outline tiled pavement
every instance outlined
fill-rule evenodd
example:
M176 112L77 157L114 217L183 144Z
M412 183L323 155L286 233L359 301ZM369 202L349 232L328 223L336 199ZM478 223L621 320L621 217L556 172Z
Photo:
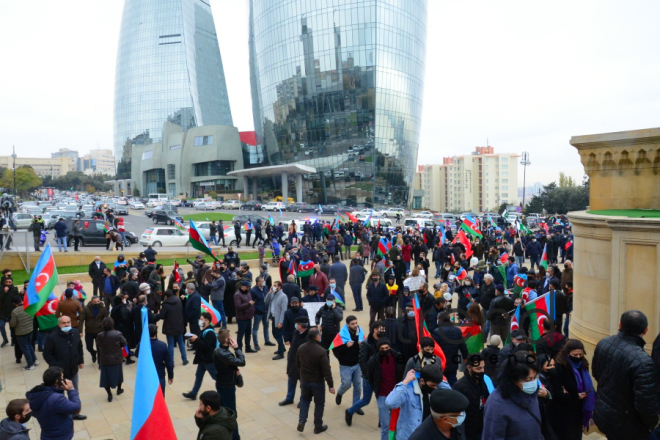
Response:
M344 420L344 410L350 406L352 390L347 391L341 406L335 405L334 396L326 392L324 422L329 428L326 432L318 435L313 434L313 407L304 433L297 432L298 412L296 405L278 406L278 402L284 399L287 387L286 360L272 361L274 348L263 345L263 334L260 334L261 352L253 354L246 354L247 366L241 369L244 376L245 386L237 390L238 420L241 438L245 440L255 440L303 438L346 440L378 440L379 434L376 401L364 408L365 416L354 415L352 427L348 427ZM99 387L100 373L96 364L91 364L89 354L85 351L86 366L79 374L82 414L88 416L87 420L74 422L75 432L74 439L129 439L135 378L137 363L129 366L124 366L125 392L120 396L115 396L113 402L108 402L105 390ZM192 363L192 352L188 352L190 363L183 367L179 352L175 350L175 376L173 385L167 385L166 400L178 439L183 440L195 439L198 431L193 417L199 402L185 399L180 394L191 390L196 368ZM1 359L0 376L4 388L0 395L0 408L5 408L8 401L17 398L24 398L27 391L40 383L45 364L40 353L36 356L42 363L35 370L24 372L15 361L12 347L8 345L0 350ZM335 388L339 387L340 380L337 361L334 356L330 356ZM28 424L31 439L39 439L39 425L34 417ZM366 329L368 322L368 312L361 312L356 315L361 326ZM213 380L206 374L201 391L215 389ZM355 307L350 293L346 299L348 312ZM584 437L591 440L603 437L596 433ZM237 328L235 322L228 327L233 333ZM278 280L277 270L272 270L271 276ZM86 292L91 292L91 285L85 285ZM299 400L299 389L295 401Z

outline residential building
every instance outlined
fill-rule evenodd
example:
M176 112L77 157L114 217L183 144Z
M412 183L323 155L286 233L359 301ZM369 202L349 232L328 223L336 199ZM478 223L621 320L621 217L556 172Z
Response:
M115 161L112 149L95 149L97 150L92 150L87 154L79 158L79 163L78 170L90 175L97 174L104 174L112 176L116 175Z
M51 153L51 158L68 157L71 162L71 170L75 171L79 171L78 166L78 159L79 155L78 151L67 149L69 148L60 148L57 152Z
M495 154L493 146L486 147L476 147L472 154L463 156L445 157L442 164L418 166L418 171L421 187L423 191L422 208L442 212L459 212L470 211L481 212L496 209L503 203L517 204L518 200L517 191L517 168L519 155L512 153L505 153Z
M316 172L303 174L304 200L310 203L411 206L421 124L425 69L427 24L427 0L391 0L315 1L283 0L277 1L249 0L249 37L250 73L255 131L263 145L269 166L295 164L313 168ZM284 179L283 194L294 181Z
M148 145L161 142L163 123L167 121L177 124L185 131L193 127L208 125L233 125L221 57L213 18L209 2L204 0L125 0L120 31L115 80L114 127L114 156L117 161L121 159L125 146Z
M70 171L76 171L75 167L73 167L69 157L45 158L28 158L17 156L15 163L16 168L26 165L31 166L34 170L36 174L42 178L49 175L55 178L66 175ZM13 169L14 161L11 156L0 156L0 167L4 167L8 169Z

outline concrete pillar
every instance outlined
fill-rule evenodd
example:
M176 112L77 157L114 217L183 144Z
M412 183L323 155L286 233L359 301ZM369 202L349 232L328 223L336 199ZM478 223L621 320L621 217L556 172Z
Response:
M303 183L302 174L296 174L296 201L298 202L302 202L303 200Z
M247 201L249 198L249 186L248 177L244 176L243 179L243 187L244 197Z
M258 177L254 176L252 179L253 193L253 200L257 201L258 189Z
M282 193L283 201L286 205L288 202L288 173L286 172L282 172Z
M115 196L120 196L121 193L120 188L120 182L117 180L116 179L113 183L113 191Z

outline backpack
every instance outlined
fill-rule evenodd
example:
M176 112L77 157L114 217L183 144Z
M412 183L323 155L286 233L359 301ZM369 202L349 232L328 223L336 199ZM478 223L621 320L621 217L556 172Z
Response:
M204 332L202 334L202 340L205 336L206 333L210 331L214 334L215 334L215 332L213 328L211 328L204 330ZM216 336L215 341L216 343L215 348L218 348L219 346L219 342Z

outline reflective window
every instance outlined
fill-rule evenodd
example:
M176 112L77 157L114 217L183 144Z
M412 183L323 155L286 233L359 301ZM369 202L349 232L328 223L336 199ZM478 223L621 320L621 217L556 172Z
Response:
M226 175L229 171L234 171L235 161L212 161L210 162L206 162L194 164L194 177L211 176Z
M142 155L142 160L151 159L153 156L153 151L149 150L151 151L144 151Z
M196 146L211 145L213 142L213 136L198 136L194 138L194 145Z

